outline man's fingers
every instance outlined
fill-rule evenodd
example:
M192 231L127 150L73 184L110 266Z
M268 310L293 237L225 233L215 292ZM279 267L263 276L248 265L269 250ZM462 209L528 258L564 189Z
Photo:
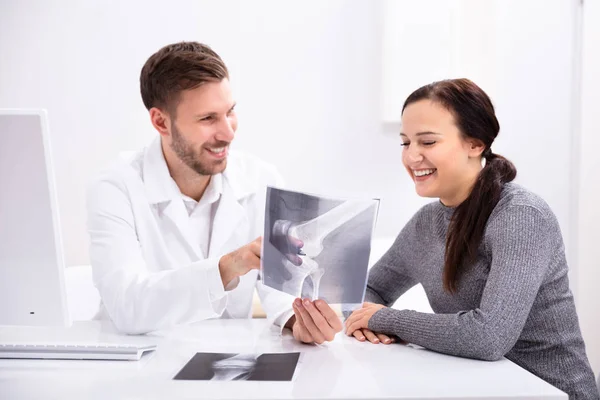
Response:
M308 332L305 325L304 326L304 322L302 319L302 315L301 315L295 300L292 304L292 308L294 311L294 315L296 318L296 323L300 329L304 332ZM293 325L291 329L294 329Z
M248 266L248 270L253 269L260 269L260 262L262 241L262 237L258 237L258 238L251 242L247 246L250 251L243 256Z
M260 258L261 254L262 238L263 237L259 237L248 245L249 248L251 252L255 255Z
M293 306L293 310L296 318L296 322L302 326L303 327L305 327L301 316L300 311L296 303L296 301L294 301L292 305Z
M297 266L300 266L303 262L303 261L301 257L295 254L292 254L288 253L284 255L286 256L285 257L293 264Z
M323 300L316 300L314 303L315 306L320 312L327 321L330 326L337 332L339 332L344 328L340 319L333 309Z
M253 269L260 269L260 256L257 256L254 254L249 253L246 258L246 262L248 266L248 270Z
M305 326L315 342L319 344L324 343L325 339L323 335L317 327L311 317L309 313L303 305L302 302L297 299L295 303L300 313L303 322Z
M311 343L312 341L310 334L306 328L302 319L301 313L296 304L296 302L293 302L292 305L296 321L292 328L294 336L298 341L305 343Z
M292 236L287 236L287 240L290 246L296 250L297 251L298 250L304 246L304 242L300 239Z
M307 300L303 303L305 307L309 313L313 321L321 333L327 341L332 341L337 333L317 308L315 307L313 302Z
M303 342L305 329L302 324L302 321L299 312L294 304L293 305L293 309L295 317L295 322L292 326L292 332L295 339L301 342Z
M303 262L302 258L299 255L300 249L304 246L304 242L297 238L290 236L286 236L286 246L287 250L284 252L286 258L296 266L300 266Z

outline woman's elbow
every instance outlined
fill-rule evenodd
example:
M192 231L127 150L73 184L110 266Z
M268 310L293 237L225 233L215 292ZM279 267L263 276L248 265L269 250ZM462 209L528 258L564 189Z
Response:
M506 352L495 349L487 349L482 351L477 355L479 356L475 358L485 361L499 361L505 356Z
M510 350L506 345L504 341L500 340L496 335L490 334L485 334L483 339L479 341L479 345L472 348L475 350L474 358L485 361L497 361L502 359Z

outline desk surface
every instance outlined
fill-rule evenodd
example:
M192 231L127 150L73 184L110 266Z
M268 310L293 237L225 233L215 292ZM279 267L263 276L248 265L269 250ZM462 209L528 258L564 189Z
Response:
M121 336L116 334L110 323L95 321L76 323L70 329L50 328L16 328L0 327L0 340L14 340L16 334L23 341L38 340L42 333L45 340L63 341L68 340L143 343L153 342L159 344L157 350L138 361L20 360L0 360L0 397L10 399L56 398L61 399L189 399L193 398L304 399L322 398L345 399L367 398L372 399L451 399L464 398L507 399L568 399L564 393L507 360L492 362L477 361L438 354L421 348L397 344L385 346L359 342L339 333L334 342L321 346L313 346L296 343L290 334L281 335L264 320L213 320L143 336ZM292 382L262 382L240 381L226 382L204 381L177 381L172 379L196 352L238 353L303 352Z

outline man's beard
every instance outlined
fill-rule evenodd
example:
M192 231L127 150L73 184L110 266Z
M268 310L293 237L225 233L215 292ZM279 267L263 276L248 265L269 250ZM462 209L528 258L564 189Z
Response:
M196 150L180 133L174 123L171 123L171 131L172 137L171 148L183 163L200 175L213 175L221 172L225 169L227 162L227 157L221 160L209 161L203 161L201 158L201 150ZM224 147L230 144L227 142L217 142L213 147Z

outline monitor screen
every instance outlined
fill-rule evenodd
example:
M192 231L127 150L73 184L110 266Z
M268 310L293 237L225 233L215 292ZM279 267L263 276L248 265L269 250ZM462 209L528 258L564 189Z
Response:
M42 110L0 110L0 325L70 326L64 279L64 262L49 138L46 112Z

